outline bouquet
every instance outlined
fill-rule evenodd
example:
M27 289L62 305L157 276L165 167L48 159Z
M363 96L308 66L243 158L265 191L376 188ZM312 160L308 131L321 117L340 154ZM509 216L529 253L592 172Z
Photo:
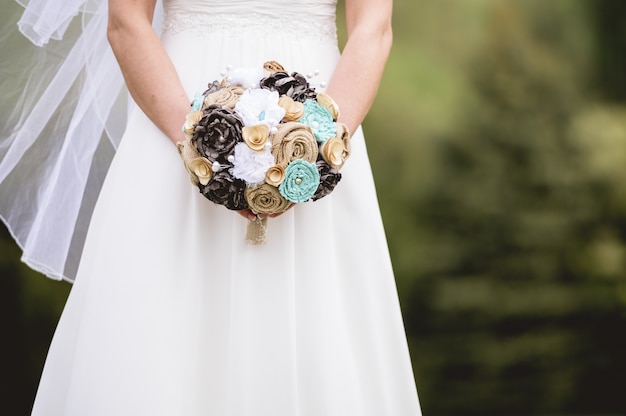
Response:
M288 209L294 204L317 200L331 193L341 178L340 170L350 153L350 137L347 127L338 121L339 107L329 95L315 90L308 80L312 75L305 76L297 72L288 73L278 62L271 61L258 68L228 68L222 79L211 82L203 94L196 94L183 126L186 139L177 146L193 185L198 187L201 194L211 201L232 210L250 209L258 217L248 225L247 242L260 245L265 242L266 219L261 219L258 214L278 214Z

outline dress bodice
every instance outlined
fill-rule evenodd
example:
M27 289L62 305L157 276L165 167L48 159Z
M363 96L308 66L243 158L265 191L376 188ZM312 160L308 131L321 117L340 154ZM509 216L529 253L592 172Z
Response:
M164 32L191 30L203 34L219 31L225 31L234 36L243 31L258 31L270 33L283 33L290 36L303 37L314 37L324 40L336 40L335 17L337 0L164 0Z
M194 13L212 13L247 14L251 12L273 15L296 15L323 16L334 15L337 0L164 0L164 6L166 10L182 11Z

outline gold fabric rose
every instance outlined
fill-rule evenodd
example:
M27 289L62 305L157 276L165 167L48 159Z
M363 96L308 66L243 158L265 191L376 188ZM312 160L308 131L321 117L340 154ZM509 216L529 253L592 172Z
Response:
M318 93L316 99L318 104L326 109L331 115L334 121L338 120L339 114L339 108L335 101L334 101L330 95L323 93Z
M297 102L287 95L284 95L280 97L278 104L281 107L285 110L285 115L282 120L286 122L292 121L296 121L302 118L304 114L304 106L301 102Z
M263 184L256 187L246 188L245 193L245 198L251 210L256 213L265 214L275 214L283 212L293 204L283 197L277 188L268 184Z
M212 167L212 163L207 159L203 157L198 157L188 162L188 169L196 175L200 184L207 185L213 175Z
M242 131L242 135L245 142L252 150L259 152L263 150L268 139L270 130L268 126L264 124L258 124L260 125L249 126L243 127Z
M284 166L280 165L275 165L270 167L266 173L265 179L266 183L273 186L278 187L285 177L285 170Z
M286 166L290 162L296 159L302 159L313 164L316 160L319 152L317 142L310 128L300 123L294 122L289 122L278 125L277 129L277 133L271 136L272 144L272 154L275 158L277 164Z
M230 109L234 109L237 102L245 90L240 86L227 86L209 94L205 98L203 107L207 107L211 105L219 105Z
M322 155L325 161L332 167L339 170L343 165L348 157L348 153L342 140L336 137L334 137L329 139L322 145L321 150Z

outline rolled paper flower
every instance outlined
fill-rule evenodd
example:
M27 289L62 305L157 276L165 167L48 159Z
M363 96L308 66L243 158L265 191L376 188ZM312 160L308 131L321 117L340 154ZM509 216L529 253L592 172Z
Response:
M311 199L314 201L318 200L330 194L334 189L338 183L341 179L342 175L337 169L333 168L321 158L316 162L316 165L320 174L320 183L315 193Z
M241 96L245 91L243 87L239 86L229 86L220 89L207 95L204 100L204 106L208 107L211 105L219 105L230 109L234 109L237 102Z
M234 153L233 167L231 171L232 175L237 178L243 180L249 185L257 185L264 182L268 169L274 165L274 158L268 148L261 152L255 151L244 143L239 143L235 146Z
M308 100L304 102L304 116L298 121L310 127L316 139L319 143L323 143L330 138L336 136L337 126L328 110L320 105L314 100Z
M204 114L203 111L198 110L194 110L189 112L186 116L185 122L183 126L183 131L188 138L192 136L196 126Z
M336 137L332 137L325 142L321 147L321 153L325 161L331 166L336 169L341 169L346 160L348 156L348 153L345 148L344 142L340 139Z
M184 140L186 141L178 142L176 146L180 156L183 160L185 168L188 172L191 183L196 187L199 183L199 179L197 175L190 169L189 164L192 160L200 156L197 151L195 147L190 144L189 140Z
M248 146L253 150L258 151L263 151L267 142L269 135L270 130L268 126L264 124L261 124L253 126L247 126L243 127L242 132L243 139Z
M343 123L338 122L337 124L336 122L337 128L336 133L336 137L342 140L344 144L345 150L347 153L347 158L351 153L351 139L349 131L346 125Z
M285 177L278 189L283 197L291 202L298 203L304 202L308 200L315 194L320 182L320 176L316 164L297 159L290 163L285 170Z
M217 204L222 205L231 210L238 210L247 209L248 205L245 198L244 193L246 186L245 182L232 176L226 169L215 173L210 181L205 185L199 184L200 191L206 198Z
M329 94L322 93L318 93L316 99L317 103L321 106L325 108L331 115L334 121L338 120L339 114L339 107Z
M264 63L263 67L265 71L269 74L277 72L285 72L285 70L283 66L279 63L275 61L268 61Z
M274 156L277 164L286 165L292 161L297 159L301 159L313 163L317 158L319 152L317 143L310 129L306 126L296 122L281 123L277 128L277 133L271 136L272 144L272 153Z
M282 120L286 122L292 121L296 121L302 118L304 114L304 107L302 103L295 101L291 98L285 95L280 97L278 104L285 110L285 115Z
M203 157L198 157L189 161L188 167L197 177L200 184L207 185L209 181L213 176L213 172L211 168L211 162L207 159Z
M235 145L242 140L242 134L243 122L239 116L232 110L213 105L204 110L204 115L196 126L192 138L192 143L196 148L201 156L205 157L212 162L216 161L222 164L229 164L228 157L233 151Z
M245 190L245 196L248 203L249 207L253 212L263 214L275 214L283 212L293 204L283 197L277 188L268 184L263 184L256 187L250 187Z
M315 99L316 93L314 89L310 87L305 76L294 71L291 75L285 72L279 71L281 72L275 72L262 79L260 83L261 88L278 91L279 95L286 95L299 102L304 102L308 99Z
M278 187L284 179L285 175L285 169L283 165L276 164L269 168L266 173L265 180L266 183L273 186Z

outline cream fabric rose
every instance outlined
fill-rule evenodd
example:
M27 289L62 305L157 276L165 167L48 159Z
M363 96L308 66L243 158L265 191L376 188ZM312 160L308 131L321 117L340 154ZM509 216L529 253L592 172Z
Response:
M239 86L228 86L220 89L207 95L204 100L204 108L208 107L211 105L219 105L230 109L234 109L237 102L241 96L245 91L243 87Z
M211 170L212 163L207 159L203 157L198 157L191 160L188 164L188 169L192 172L198 177L199 183L203 185L207 185L213 175L212 168Z
M337 126L336 137L342 140L344 144L345 150L347 153L346 159L351 153L351 138L350 133L346 125L342 123L337 123Z
M331 115L334 121L338 120L339 114L339 108L335 101L334 101L330 95L323 93L318 93L316 99L319 105L325 108Z
M189 138L191 137L194 131L195 127L203 116L203 111L199 110L189 112L186 116L185 122L183 126L183 131L185 135Z
M285 110L285 115L282 120L286 122L292 121L296 121L302 118L304 114L304 107L302 103L294 101L292 98L286 95L280 97L278 104Z
M342 140L336 137L334 137L329 139L322 145L321 150L322 155L325 161L332 167L336 169L340 169L343 165L348 157L348 153Z
M189 164L193 159L200 157L199 153L195 147L191 145L189 140L184 140L186 141L179 142L176 146L180 156L183 159L184 165L189 175L190 180L193 185L196 186L198 185L200 181L197 175L190 169Z
M269 135L270 130L268 126L263 124L243 127L242 131L242 135L245 142L252 150L257 151L263 151L267 142Z
M275 214L283 212L293 204L282 196L277 188L266 183L255 187L247 188L245 191L245 197L250 209L255 213L266 214Z
M273 186L278 187L285 177L285 169L283 165L274 165L268 169L265 176L265 182Z
M277 127L277 133L271 136L272 144L272 153L274 156L277 164L286 165L290 162L296 159L302 159L308 162L314 163L317 158L319 152L317 142L310 128L302 124L295 122L290 122L281 124Z

